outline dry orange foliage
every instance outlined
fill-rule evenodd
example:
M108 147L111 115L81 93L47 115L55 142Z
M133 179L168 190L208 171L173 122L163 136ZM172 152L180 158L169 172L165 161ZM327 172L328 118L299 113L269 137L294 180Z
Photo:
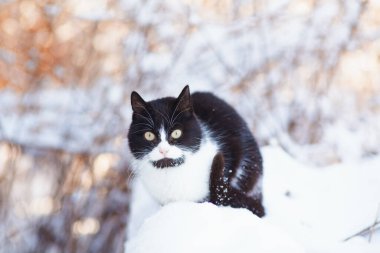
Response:
M64 2L55 2L47 0L38 1L16 0L11 2L0 4L0 53L0 88L8 87L23 92L37 87L55 85L86 85L90 83L106 71L108 76L119 74L120 66L114 64L113 68L104 70L103 62L110 57L110 54L114 54L115 50L101 50L95 43L97 38L106 32L110 27L114 27L117 22L106 20L102 21L86 20L75 16ZM114 43L110 42L110 47L117 47L121 44L119 40ZM118 26L119 32L122 27Z

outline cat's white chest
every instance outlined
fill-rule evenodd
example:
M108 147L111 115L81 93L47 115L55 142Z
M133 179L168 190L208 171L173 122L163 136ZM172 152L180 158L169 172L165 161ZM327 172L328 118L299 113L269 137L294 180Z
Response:
M154 167L148 162L141 162L138 167L138 173L143 183L152 196L160 203L164 204L176 201L199 201L206 198L209 193L209 188L210 172L213 159L217 152L217 148L216 144L208 140L202 143L200 148L196 153L186 152L185 157L185 161L181 166L160 169Z

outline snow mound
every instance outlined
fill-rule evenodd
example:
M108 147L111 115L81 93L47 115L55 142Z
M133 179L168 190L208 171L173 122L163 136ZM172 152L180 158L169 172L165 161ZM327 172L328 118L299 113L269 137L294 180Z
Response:
M131 253L148 253L152 252L179 253L177 252L185 253L189 252L206 253L214 252L223 253L269 253L273 252L290 253L300 253L305 251L298 244L282 231L254 215L246 209L238 209L227 207L219 207L209 203L176 202L162 207L157 213L146 220L136 235L127 242L126 248L126 252Z

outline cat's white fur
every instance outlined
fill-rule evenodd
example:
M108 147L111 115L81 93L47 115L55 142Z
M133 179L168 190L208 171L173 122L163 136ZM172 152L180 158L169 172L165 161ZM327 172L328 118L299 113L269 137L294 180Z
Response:
M140 179L149 192L159 203L164 204L176 201L199 201L206 198L209 193L209 188L210 172L213 159L217 152L217 146L207 135L203 137L199 150L195 152L185 151L173 145L170 145L165 138L148 154L141 159L134 159L133 166ZM157 168L152 165L152 161L156 161L165 157L159 151L159 147L167 148L168 150L166 157L175 159L184 156L185 162L179 166L164 168ZM161 130L161 137L166 136Z

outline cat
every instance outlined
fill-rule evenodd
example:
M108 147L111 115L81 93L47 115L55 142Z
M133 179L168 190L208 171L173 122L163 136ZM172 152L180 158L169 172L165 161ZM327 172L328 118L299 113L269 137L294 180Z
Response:
M185 86L177 98L169 97L162 98L147 102L135 91L131 93L132 119L128 134L129 147L132 154L132 168L139 176L143 184L151 195L162 205L176 201L186 201L201 202L208 201L217 205L245 208L260 217L264 216L265 212L262 202L262 191L261 187L263 171L262 166L263 161L257 144L246 123L231 106L211 93L203 92L190 93L189 86Z

